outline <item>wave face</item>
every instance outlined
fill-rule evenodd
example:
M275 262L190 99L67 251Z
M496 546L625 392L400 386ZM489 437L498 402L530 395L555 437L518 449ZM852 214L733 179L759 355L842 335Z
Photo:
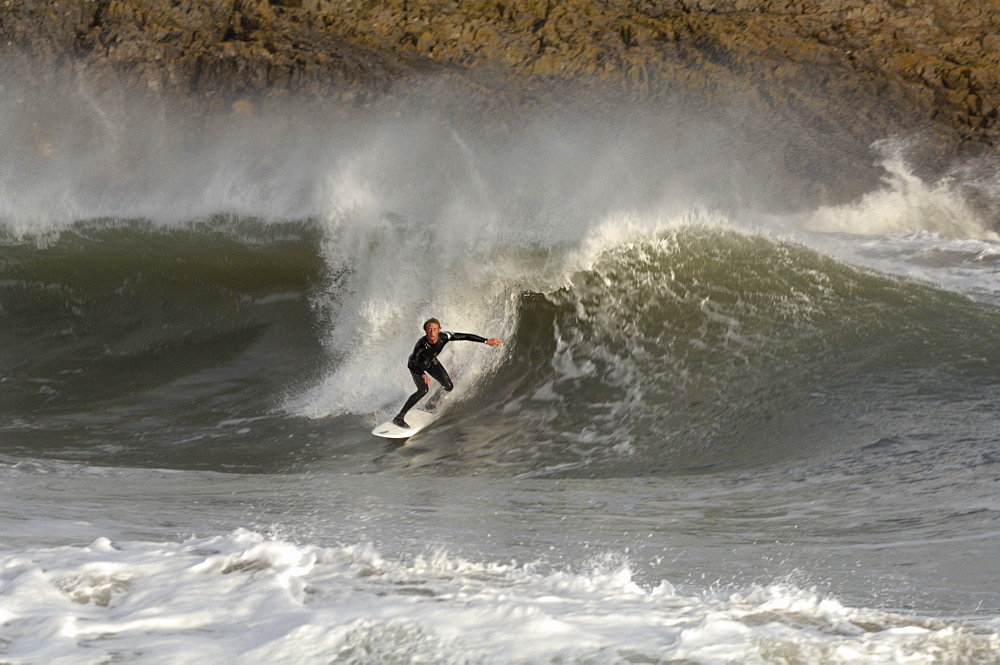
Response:
M880 439L898 411L968 424L961 408L992 401L996 385L995 235L980 212L997 192L983 169L927 184L908 169L902 144L883 144L885 180L855 203L809 207L788 197L763 165L733 164L725 153L735 135L705 119L534 118L505 136L427 117L263 117L197 122L164 108L127 109L79 82L40 114L13 95L0 104L5 159L0 170L0 264L6 369L2 389L7 448L18 453L151 466L282 469L342 451L351 469L372 425L394 412L411 388L403 363L425 318L437 315L448 329L503 336L508 343L498 352L455 343L444 357L460 381L439 425L427 433L451 474L630 476L758 465L854 447Z
M656 474L718 466L770 464L786 457L812 456L861 445L882 428L891 428L892 413L919 411L958 422L972 403L987 410L998 383L997 350L990 336L998 322L996 309L952 293L848 266L796 244L724 229L693 227L614 246L597 256L591 267L574 275L570 287L525 299L517 340L536 330L532 349L516 348L508 381L521 376L504 411L517 414L513 431L530 432L536 454L555 457L544 465L578 464L597 474Z
M794 241L702 219L687 219L657 228L634 228L612 219L581 248L505 259L510 282L451 281L455 268L446 268L439 286L446 325L507 337L501 351L455 342L444 357L461 384L429 441L449 451L448 473L610 476L666 475L718 468L762 466L860 448L905 424L944 422L970 434L970 447L993 410L1000 364L993 334L1000 320L994 306L948 290L845 263ZM7 444L30 454L154 465L219 468L273 463L274 436L289 430L293 443L277 458L289 465L320 434L349 449L376 419L387 416L410 390L403 363L419 325L377 325L392 279L379 264L330 266L330 243L311 222L267 224L221 218L165 231L140 222L96 221L75 226L44 247L28 241L6 245L2 273L6 376L2 384ZM526 271L534 264L559 277L546 291L524 287L546 281ZM399 303L395 320L414 308ZM371 326L349 330L367 315Z
M311 374L321 351L314 337L307 298L322 272L313 233L301 226L265 229L251 226L201 225L162 231L141 223L97 221L74 226L43 246L30 242L10 242L3 247L0 284L5 322L3 348L5 373L2 390L6 447L28 455L55 455L71 459L115 459L119 463L170 464L219 466L227 464L226 448L203 444L218 439L231 441L239 423L267 416L280 393ZM239 442L245 456L268 455L266 440L252 446Z

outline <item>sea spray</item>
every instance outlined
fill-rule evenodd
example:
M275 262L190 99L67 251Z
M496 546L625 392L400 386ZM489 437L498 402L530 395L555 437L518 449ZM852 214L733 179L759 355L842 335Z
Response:
M880 163L884 171L881 187L866 194L857 201L845 204L820 207L813 211L789 218L785 221L798 229L827 233L836 232L869 235L887 235L917 232L929 232L952 238L979 238L997 241L1000 237L968 202L962 189L962 182L946 176L934 182L927 182L914 172L914 167L907 159L908 144L897 140L886 140L878 143L873 147L883 156Z

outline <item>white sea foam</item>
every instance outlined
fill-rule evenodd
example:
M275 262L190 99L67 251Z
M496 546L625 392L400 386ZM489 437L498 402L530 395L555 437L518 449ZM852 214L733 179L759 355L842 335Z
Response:
M326 548L272 539L243 529L227 535L165 543L95 541L90 545L0 553L0 577L4 600L0 615L0 650L6 663L97 663L119 658L147 663L384 662L496 663L585 662L609 663L683 661L704 663L759 662L896 663L933 663L942 653L963 654L964 662L986 662L1000 647L996 627L930 620L846 607L836 600L789 586L754 587L742 590L678 591L667 580L648 588L635 583L627 565L599 563L584 571L542 569L532 564L473 563L438 553L401 560L388 559L366 544Z
M874 189L856 201L844 204L820 207L815 210L782 218L780 222L808 231L846 233L862 235L884 235L928 232L951 238L977 238L1000 241L1000 235L968 203L960 190L962 182L946 177L934 182L928 182L917 175L906 157L907 145L899 141L883 141L875 145L884 154L881 163L885 173L881 187Z

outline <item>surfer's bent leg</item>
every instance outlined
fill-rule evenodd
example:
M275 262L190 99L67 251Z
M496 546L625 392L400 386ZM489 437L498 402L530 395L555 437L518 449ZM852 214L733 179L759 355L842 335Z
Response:
M417 389L407 400L396 418L401 420L410 409L421 399L426 395L429 389L422 375L415 372L411 371L411 376Z
M439 382L446 391L452 391L454 387L453 383L443 365L436 361L427 371L435 380Z

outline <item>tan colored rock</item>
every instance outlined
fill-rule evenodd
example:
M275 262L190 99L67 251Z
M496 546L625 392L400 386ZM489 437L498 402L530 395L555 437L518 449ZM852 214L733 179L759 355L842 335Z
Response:
M44 77L58 71L87 71L90 77L113 77L157 95L175 95L231 112L239 100L275 99L298 93L358 105L389 92L400 83L431 75L443 77L489 108L567 101L613 107L683 103L740 120L754 115L803 127L823 127L824 140L862 152L873 139L913 132L938 137L945 150L995 146L1000 136L1000 0L623 0L381 0L5 0L0 11L0 49L8 62L24 62Z

